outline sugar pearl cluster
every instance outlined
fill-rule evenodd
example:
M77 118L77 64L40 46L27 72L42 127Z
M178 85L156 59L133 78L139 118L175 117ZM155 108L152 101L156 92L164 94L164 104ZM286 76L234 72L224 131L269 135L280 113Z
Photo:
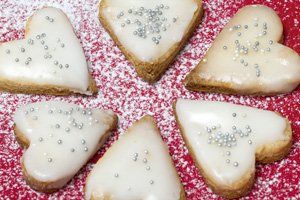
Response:
M222 148L226 151L225 154L228 158L224 161L228 164L232 163L231 162L230 157L231 153L231 149L238 145L239 140L246 139L249 145L252 145L253 141L251 139L251 135L253 132L249 124L244 127L237 127L237 125L233 124L230 130L225 131L221 131L222 126L220 124L216 124L216 125L206 127L206 133L208 134L208 138L207 143L211 145L216 145L220 148ZM238 114L233 112L231 118L235 118L234 119L233 121L238 120ZM238 167L239 163L235 161L233 164L234 167ZM246 113L239 117L246 118L247 117Z
M133 35L137 36L137 37L145 39L150 38L154 43L158 45L162 39L161 32L165 32L171 25L177 22L178 18L175 16L170 19L165 16L165 11L170 9L169 5L161 4L156 6L152 9L148 9L143 7L133 7L125 11L118 13L117 17L121 22L121 27L125 28L127 26L134 26L135 30L133 31Z
M235 37L234 44L227 46L226 44L222 47L224 51L226 51L233 46L234 54L232 58L234 62L238 62L241 66L246 68L251 66L255 71L256 77L261 77L261 72L260 65L254 61L255 62L251 63L247 59L247 55L251 53L251 54L260 53L267 53L271 51L274 41L270 40L266 42L263 42L263 38L267 36L268 32L268 23L260 21L256 16L253 20L253 24L244 24L246 25L238 24L233 26L229 28L229 31L236 36ZM247 36L248 31L254 31L257 33L253 40L248 40L244 41L242 36Z
M26 67L30 67L31 62L34 61L34 56L39 55L41 55L34 52L38 49L43 55L43 59L44 59L50 63L53 67L53 71L54 75L56 73L56 69L66 69L70 67L70 65L62 60L60 60L56 59L52 52L54 52L60 49L63 51L66 45L60 38L56 38L56 42L55 43L51 42L51 43L48 41L52 40L51 35L52 34L40 33L26 40L28 41L22 46L18 47L18 50L6 49L5 50L6 54L12 57L13 61L17 63L21 63L25 65ZM53 23L54 19L46 15L45 20L48 22ZM28 56L31 55L32 53L32 56Z
M89 109L85 109L78 107L71 107L67 110L62 108L45 106L46 107L30 107L24 111L24 115L28 118L38 123L41 119L43 124L45 120L51 120L49 123L49 135L44 135L38 138L38 143L53 142L60 146L65 144L64 143L68 143L68 141L64 141L78 133L78 131L82 131L85 127L93 125L99 123L98 119L94 118L93 112ZM80 142L78 140L78 145L74 144L74 146L66 146L66 147L70 153L81 152L89 152L88 142L84 136L81 138L79 138ZM50 164L54 161L53 155L51 155L51 152L44 152L45 157ZM67 120L64 122L59 122L55 119L60 119L62 115Z
M150 171L151 169L149 162L148 157L150 153L148 149L146 149L141 153L135 152L130 156L132 161L138 163L138 162L142 162L145 167L145 171ZM114 173L114 177L117 178L119 178L120 174L118 173ZM154 184L154 180L150 179L149 182L150 185L153 185ZM131 186L128 186L128 190L130 191L132 189Z

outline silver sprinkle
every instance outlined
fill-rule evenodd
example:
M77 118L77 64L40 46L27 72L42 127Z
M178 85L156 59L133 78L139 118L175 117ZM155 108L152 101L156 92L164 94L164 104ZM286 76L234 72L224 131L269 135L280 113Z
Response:
M65 131L68 132L70 131L70 128L65 128Z
M48 158L48 162L52 162L53 161L52 158Z
M150 170L150 166L147 166L146 169L148 172Z
M113 175L117 178L120 176L118 175L120 174L116 173Z
M228 151L226 153L227 156L231 155L231 153L232 152Z
M226 50L227 50L227 46L223 46L223 49Z
M155 183L154 182L152 179L150 182L151 185Z
M54 61L54 64L57 65L58 65L58 61Z
M250 140L247 142L251 145L252 144L252 140Z
M234 162L233 166L234 165L236 167L238 167L239 163L238 165L238 162Z
M25 65L28 65L30 63L27 61L25 61Z
M57 124L56 123L55 128L59 129L57 128L60 128L60 126L61 125Z
M44 33L42 33L42 37L46 37L46 34Z
M71 152L75 152L75 149L73 148L71 148Z
M41 138L40 136L39 141L42 142L43 140L42 136Z
M147 163L147 159L145 157L143 160L144 163Z
M145 150L144 153L147 154L150 152L147 150Z
M62 69L63 67L63 65L61 64L59 64L59 68Z
M10 54L10 50L8 48L6 51L7 54Z
M21 48L21 52L25 52L25 48Z
M85 144L86 142L83 138L81 141L82 144Z
M62 144L62 140L60 138L57 142L58 144Z
M229 165L230 161L229 158L228 160L227 158L226 163L228 163Z
M69 68L69 64L67 64L66 63L65 68Z
M232 116L235 117L238 115L235 113L233 113Z
M86 151L87 153L88 149L87 146L86 148L85 146L84 151Z
M47 50L48 48L47 44L46 46L45 44L44 49Z

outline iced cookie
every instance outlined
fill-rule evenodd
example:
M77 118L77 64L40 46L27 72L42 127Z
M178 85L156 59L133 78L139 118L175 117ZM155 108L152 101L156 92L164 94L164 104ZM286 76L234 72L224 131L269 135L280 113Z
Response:
M20 145L26 149L21 160L22 169L25 180L33 189L44 192L52 192L64 186L94 154L103 144L110 134L111 130L115 128L117 124L117 116L111 111L104 111L97 109L84 109L74 104L64 102L52 101L46 101L26 105L19 108L14 116L15 124L14 128L16 137Z
M300 82L300 58L298 53L279 43L283 41L283 27L279 17L273 9L260 5L251 5L243 8L234 16L217 37L205 56L199 64L185 79L185 84L188 89L196 91L202 91L226 93L258 95L270 95L290 92L296 88Z
M0 44L0 90L18 93L65 95L76 93L90 95L97 92L96 84L89 74L88 67L83 50L79 41L75 34L72 26L67 17L61 10L49 6L37 11L31 16L27 22L25 32L25 39L12 41Z
M134 66L139 76L148 82L152 83L158 80L166 70L170 64L174 59L201 20L202 14L202 0L132 0L128 1L120 0L102 0L100 4L99 13L99 17L102 24L127 58Z
M125 134L120 137L96 164L87 179L85 190L85 199L102 200L131 200L135 199L146 200L181 200L185 199L185 194L170 156L167 147L162 140L158 129L152 117L146 116L136 122L132 125Z
M245 195L251 188L254 182L255 174L255 162L268 163L282 159L290 150L292 143L292 133L289 121L281 116L277 113L249 107L220 102L199 101L189 100L177 100L174 106L177 121L184 139L193 157L195 162L208 185L212 188L215 193L227 198L237 198Z

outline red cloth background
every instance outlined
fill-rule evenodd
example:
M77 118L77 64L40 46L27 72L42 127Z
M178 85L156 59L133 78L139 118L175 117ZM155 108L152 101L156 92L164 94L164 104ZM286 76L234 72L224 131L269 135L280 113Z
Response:
M255 97L188 92L182 85L182 81L188 72L196 66L222 28L240 7L250 4L259 3L264 4L274 9L279 15L284 25L285 44L300 53L300 0L241 0L237 1L229 0L204 0L204 6L205 14L202 22L185 48L178 56L167 72L160 81L153 85L149 85L138 78L130 63L124 57L100 24L97 18L98 8L98 0L10 0L0 0L0 42L8 41L23 38L26 19L37 9L46 5L60 8L68 15L83 46L87 60L91 63L90 70L100 89L98 96L94 97L75 96L61 97L0 93L0 199L83 199L83 189L87 174L91 169L91 165L97 161L119 134L124 132L134 121L146 114L154 115L162 134L163 139L167 143L189 200L204 199L221 199L217 195L213 194L203 181L196 168L183 142L173 116L172 103L178 98L201 99L209 100L224 101L277 111L289 119L292 123L294 142L291 153L282 161L267 165L257 165L256 178L254 187L245 199L300 199L300 88L290 94L273 97ZM19 105L48 99L54 99L77 103L89 107L95 107L114 110L120 116L120 123L119 128L101 150L97 154L73 179L66 187L50 195L35 192L28 187L23 179L19 160L23 152L15 140L13 133L13 114Z

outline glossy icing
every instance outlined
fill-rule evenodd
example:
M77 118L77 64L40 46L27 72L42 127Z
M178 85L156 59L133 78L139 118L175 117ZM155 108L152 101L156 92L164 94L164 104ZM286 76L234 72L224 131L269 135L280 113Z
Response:
M250 93L255 93L259 92L266 93L284 93L289 92L296 88L300 81L300 57L295 51L277 42L281 40L283 29L280 19L273 10L265 6L258 6L247 6L238 11L237 13L224 28L218 36L200 64L198 65L194 75L206 81L210 81L220 83L230 84L230 87L238 91L250 91Z
M35 12L28 21L26 29L26 35L25 39L7 42L0 45L0 79L14 81L20 83L26 83L42 85L47 85L63 87L79 93L90 94L87 90L89 85L89 77L88 68L84 53L80 43L74 32L71 24L68 19L62 11L58 9L50 7L46 7Z
M149 200L157 200L161 199L168 200L180 200L181 185L166 146L163 142L152 118L147 116L134 124L125 134L120 137L97 163L89 175L87 181L85 189L85 198L90 199L92 195L97 199L107 198L111 200L130 200L134 199Z
M152 1L144 0L105 0L105 8L103 9L103 13L107 21L120 42L125 48L141 61L150 62L164 55L175 43L180 42L198 7L195 0L150 0ZM139 27L142 28L147 21L147 13L140 16L134 14L134 12L142 13L145 9L154 11L158 8L161 13L153 17L157 17L157 21L153 22L153 24L158 24L158 33L155 29L153 34L151 29L146 28L145 31L151 33L147 35L147 39L133 34ZM159 39L159 44L156 44L153 38ZM142 24L139 26L135 19L137 18Z
M74 104L64 102L52 101L46 101L30 104L20 107L15 114L14 118L16 127L29 141L30 145L23 155L22 160L28 174L37 180L43 182L57 182L54 188L59 188L66 184L99 148L99 141L112 126L114 114L112 111L104 111L97 109L84 109Z
M185 137L194 153L198 162L206 173L218 183L224 185L229 185L241 179L247 174L254 171L255 167L255 152L257 148L265 144L270 144L282 140L288 139L284 133L286 128L286 120L274 112L262 110L255 108L220 102L186 100L181 99L176 102L176 113L180 124L183 129ZM217 142L215 140L219 133L233 135L235 139L231 139L227 138L227 145L224 145L224 137L221 136ZM223 139L223 144L219 147L220 140Z

